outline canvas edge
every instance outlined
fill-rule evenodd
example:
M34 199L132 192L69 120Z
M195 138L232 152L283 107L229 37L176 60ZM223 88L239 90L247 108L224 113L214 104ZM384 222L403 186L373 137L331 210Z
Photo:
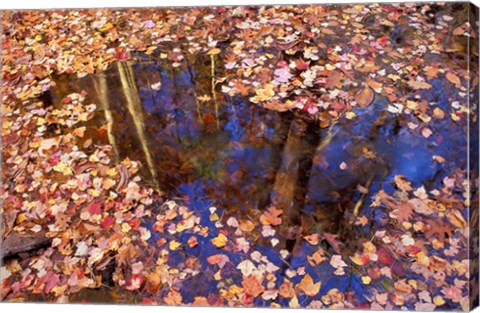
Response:
M469 232L468 236L469 250L469 310L472 311L479 306L479 209L479 132L479 93L480 89L479 80L479 8L470 2L468 5L468 21L471 26L471 36L469 37L468 48L469 57L468 64L468 105L469 109L468 128L469 159L467 172L469 183L469 210L468 214L469 218Z

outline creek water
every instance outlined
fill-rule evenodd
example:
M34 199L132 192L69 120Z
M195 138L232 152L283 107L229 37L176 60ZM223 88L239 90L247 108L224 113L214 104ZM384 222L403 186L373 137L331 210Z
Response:
M416 187L441 188L443 177L457 168L467 168L467 135L465 122L454 122L448 118L451 104L448 83L445 79L433 80L434 88L423 95L447 113L447 117L429 125L434 134L427 138L407 126L409 122L421 124L414 115L397 115L386 112L388 100L378 93L370 107L355 109L356 117L352 119L341 119L335 126L307 128L309 132L289 146L290 129L298 116L293 113L271 111L249 102L246 98L222 96L219 86L212 88L212 75L210 58L200 56L195 59L180 62L180 66L175 67L157 57L137 54L132 62L112 65L105 73L85 77L61 76L56 78L56 85L43 98L48 103L60 105L62 98L72 92L88 91L86 102L97 103L98 112L88 124L86 137L93 136L98 143L113 144L120 160L126 157L143 162L142 175L150 185L162 191L164 197L186 203L196 212L206 211L212 206L222 209L224 221L230 216L247 219L255 210L264 211L278 193L286 192L291 202L300 199L297 215L301 217L291 223L300 224L302 235L326 232L338 234L347 247L355 250L355 230L349 222L355 207L373 223L382 223L385 219L381 212L372 211L370 207L373 195L381 189L393 191L392 183L395 175L404 175ZM289 261L292 266L307 262L301 243L297 254ZM254 248L268 254L272 247L260 239ZM282 171L286 177L283 187L275 183ZM446 159L444 163L433 162L433 157L438 155ZM288 237L280 241L279 248L288 247ZM205 283L208 278L206 274L192 283ZM342 284L339 277L329 285ZM324 272L325 278L332 278L331 273ZM221 75L220 64L215 73ZM297 194L292 188L302 191Z

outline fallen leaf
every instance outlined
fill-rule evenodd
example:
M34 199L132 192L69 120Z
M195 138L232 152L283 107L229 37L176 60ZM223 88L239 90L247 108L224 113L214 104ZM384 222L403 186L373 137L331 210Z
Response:
M374 98L374 92L371 88L367 87L364 87L364 88L357 92L355 96L355 100L358 105L362 108L364 108L368 106L373 102Z
M260 222L264 225L271 225L276 226L281 224L282 220L283 219L279 217L283 214L283 211L281 210L276 209L274 206L270 206L265 213L263 213L260 217Z
M308 296L315 296L317 295L319 291L321 286L321 282L315 283L314 282L312 278L309 274L306 274L302 280L294 288L302 292Z
M217 248L221 248L225 246L227 244L228 240L226 236L222 234L219 234L219 235L211 240L212 244L216 246Z
M461 86L461 81L459 77L455 74L452 72L448 72L446 75L446 77L447 79L458 87Z
M431 84L424 82L415 80L411 80L408 82L408 86L409 86L413 89L429 89L433 86Z
M263 293L265 289L255 276L251 275L253 276L244 277L242 281L242 285L246 293L254 297L256 297Z
M220 53L222 51L218 48L214 48L210 50L206 53L209 55L216 55Z

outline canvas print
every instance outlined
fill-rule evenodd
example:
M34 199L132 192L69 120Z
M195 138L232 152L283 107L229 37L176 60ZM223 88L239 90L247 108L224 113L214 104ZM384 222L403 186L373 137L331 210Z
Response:
M392 3L177 7L47 10L8 10L1 12L2 38L1 124L2 152L1 219L1 300L8 302L100 303L148 305L444 311L469 311L478 305L478 153L479 145L478 8L467 2L406 2Z

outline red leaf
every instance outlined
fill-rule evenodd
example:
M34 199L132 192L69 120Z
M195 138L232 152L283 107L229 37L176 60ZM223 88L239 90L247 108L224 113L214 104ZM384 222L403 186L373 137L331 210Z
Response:
M383 247L382 247L377 250L378 260L382 265L390 266L392 265L394 260L392 256L388 250Z
M102 204L100 203L96 203L92 204L89 208L89 213L93 215L96 214L101 214L102 212Z
M108 228L112 226L115 222L116 221L115 218L114 218L110 216L106 216L102 222L101 223L101 227L104 228Z

